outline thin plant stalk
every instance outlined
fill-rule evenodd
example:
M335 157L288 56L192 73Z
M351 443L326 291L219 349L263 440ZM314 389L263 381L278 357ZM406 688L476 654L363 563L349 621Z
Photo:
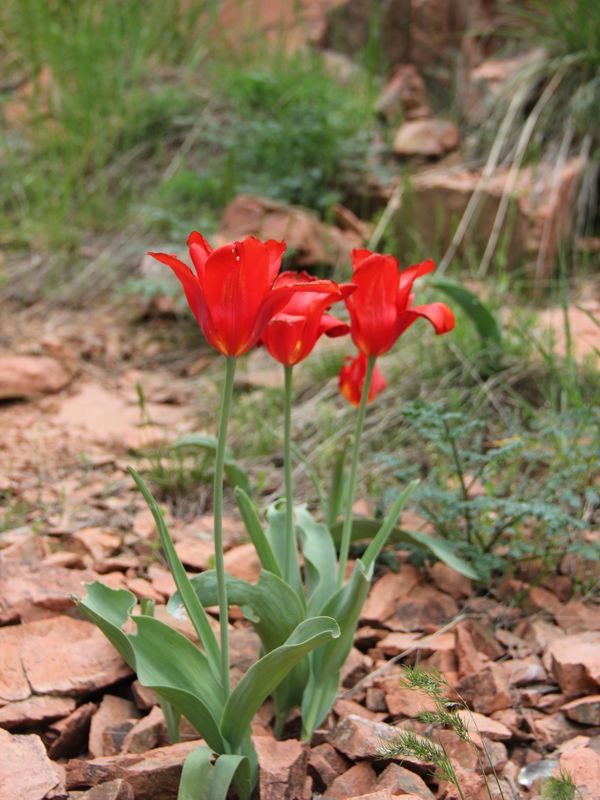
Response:
M292 403L293 367L284 365L284 473L285 495L285 543L284 576L286 582L290 583L294 576L294 566L297 555L297 546L294 523L293 500L291 423Z
M356 422L351 460L351 465L346 497L346 506L342 531L337 578L337 589L342 586L348 559L352 526L352 513L360 452L360 443L363 429L371 382L376 361L376 357L368 356L366 372L359 405Z
M226 579L224 563L223 540L223 483L227 430L232 401L234 376L236 365L236 358L228 357L226 361L225 381L219 422L213 490L215 560L220 628L221 669L221 676L225 698L229 696L231 690L229 672L228 608Z

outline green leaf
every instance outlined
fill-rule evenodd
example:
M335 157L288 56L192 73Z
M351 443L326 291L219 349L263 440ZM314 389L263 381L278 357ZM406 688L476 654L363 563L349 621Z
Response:
M173 577L189 617L205 650L212 673L217 682L220 682L220 651L218 643L205 610L199 601L176 551L159 507L140 475L131 466L128 470L142 494L152 514L159 534L161 545Z
M250 797L253 787L250 765L247 757L241 755L223 754L218 757L211 773L206 793L200 796L200 800L226 800L231 783L235 782L238 797L242 800Z
M317 617L303 621L294 631L284 644L267 654L249 668L235 688L226 703L221 721L221 732L234 749L241 739L244 731L249 725L256 711L296 664L315 648L340 634L339 627L335 620L327 617Z
M278 562L281 574L285 574L285 561L286 555L285 551L286 519L285 510L278 508L277 504L272 504L267 510L266 517L267 515L268 526L266 535L272 550ZM304 596L299 567L298 566L290 580L290 585L302 600Z
M305 565L305 571L308 599L307 612L310 616L321 613L323 607L335 590L335 586L337 566L336 553L330 533L326 526L317 522L304 506L294 508Z
M100 582L96 581L86 585L86 593L82 599L76 600L77 606L92 622L96 624L117 650L128 665L135 670L135 657L127 635L123 632L122 627L129 618L136 604L136 598L131 592L121 589L113 589Z
M446 294L452 300L460 306L473 322L482 340L492 342L497 345L501 344L502 337L499 324L497 319L485 304L481 302L475 294L461 285L447 279L439 277L431 280L430 285Z
M177 800L226 800L229 789L234 778L240 800L244 800L250 797L253 788L248 760L245 756L240 755L224 754L217 757L214 764L211 763L213 752L205 746L200 746L189 754L184 763L181 776Z
M456 554L454 544L416 531L408 531L395 526L390 533L391 540L398 543L404 543L416 546L427 551L458 572L472 579L478 580L479 576L473 567ZM352 541L371 539L377 535L381 528L381 521L376 519L358 517L353 519L352 526ZM335 542L339 541L341 537L342 523L336 523L331 532Z
M253 625L267 652L282 644L305 618L304 608L295 592L280 578L267 571L262 571L257 585L226 575L228 604L240 606L245 616ZM211 570L198 574L191 579L192 586L203 606L210 607L217 603L217 584L215 571ZM170 599L167 607L170 613L176 615L182 604L180 596L177 592Z
M360 615L370 587L370 574L366 572L361 560L357 560L349 582L336 592L323 609L323 613L336 619L340 628L340 637L325 644L311 655L311 676L304 694L302 706L303 727L305 735L309 737L326 715L336 694L340 670L351 650Z
M283 577L278 561L266 536L254 505L247 493L242 489L236 487L234 494L243 520L247 531L256 550L262 566L267 570L281 578Z
M406 502L410 497L420 482L419 480L412 481L396 499L392 505L378 531L367 548L361 559L367 571L372 567L382 549L385 545L397 522L403 508Z
M137 674L141 684L153 689L172 704L176 711L184 715L216 752L225 752L227 748L218 724L223 707L223 688L214 678L206 656L184 636L169 626L152 617L134 616L138 634L128 637L134 652Z
M246 494L251 495L251 488L247 474L238 462L233 457L228 449L225 455L224 471L231 486L241 488ZM207 450L216 454L217 445L217 441L216 437L204 434L199 434L188 434L179 438L173 443L172 448L176 450L181 449L202 449Z

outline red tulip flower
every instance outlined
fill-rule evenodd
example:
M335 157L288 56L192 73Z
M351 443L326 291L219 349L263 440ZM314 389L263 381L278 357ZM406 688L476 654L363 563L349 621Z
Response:
M342 336L350 331L348 324L325 312L331 305L347 297L355 288L352 284L339 285L329 280L320 280L305 273L284 272L275 280L275 289L287 286L300 287L305 284L310 284L311 291L296 291L282 310L272 317L261 338L270 355L286 367L291 367L303 360L311 353L318 339L324 334L331 338Z
M247 352L257 343L270 319L283 309L297 290L311 291L311 284L285 282L275 285L286 243L270 240L264 243L251 236L242 241L226 245L214 250L198 232L192 232L187 241L195 272L175 255L156 253L149 254L171 268L182 285L190 308L208 342L218 351L228 357L237 357Z
M427 319L432 325L438 335L448 332L454 328L454 315L445 303L435 303L413 307L411 291L414 281L419 277L435 270L435 262L428 260L400 271L397 260L392 256L373 253L365 249L355 249L352 254L353 260L353 270L352 283L357 286L356 291L345 300L351 319L351 336L358 349L367 356L377 357L390 349L402 333L420 317Z
M339 388L342 395L353 405L359 406L367 369L367 358L362 352L355 357L347 356L344 360L339 376ZM387 381L377 365L374 366L367 402L369 403L387 387Z

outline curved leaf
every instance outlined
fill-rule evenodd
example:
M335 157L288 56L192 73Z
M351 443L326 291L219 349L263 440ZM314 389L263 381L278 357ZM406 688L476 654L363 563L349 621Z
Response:
M247 474L238 462L233 457L230 451L226 449L224 468L225 473L230 484L234 487L239 487L250 496L251 488ZM217 442L216 437L205 434L200 434L196 433L183 435L173 443L172 448L176 450L194 448L207 450L216 454Z
M454 545L446 540L440 539L415 531L408 531L395 526L390 533L390 539L395 542L408 544L418 547L427 551L456 571L472 579L479 580L479 575L469 563L456 554ZM377 535L381 528L381 520L370 518L355 517L352 523L352 541L371 539ZM342 524L337 522L331 531L334 542L339 542L341 536Z
M367 571L372 567L382 549L385 545L397 522L403 508L406 502L419 484L420 480L415 480L410 483L396 499L392 505L378 531L367 548L361 559L364 566Z
M255 507L248 495L243 489L236 487L234 494L243 520L247 531L256 550L261 563L262 567L281 578L283 577L278 561L265 534Z
M339 627L335 620L327 617L316 617L304 621L297 627L284 644L264 656L246 672L226 702L221 721L221 732L234 749L239 743L244 731L249 725L256 711L296 664L315 648L340 634Z
M312 615L321 613L323 607L335 590L335 585L337 566L336 552L330 533L326 526L317 522L304 506L295 508L296 519L305 566L305 577L308 598L307 613Z
M77 606L92 622L96 624L117 650L128 665L135 670L135 659L133 650L130 644L128 635L123 632L122 627L130 616L136 604L136 597L131 592L121 589L113 589L96 580L95 582L86 585L86 592L83 598L76 600Z
M297 595L282 579L271 573L263 570L260 575L258 583L254 584L226 575L228 604L239 606L246 617L253 625L266 650L269 651L282 644L305 617L304 608ZM217 599L216 571L212 570L198 574L191 579L192 586L203 606L208 607L216 605ZM169 612L176 615L182 604L179 592L170 597L167 607Z
M142 685L155 689L159 695L166 698L178 712L185 716L215 751L223 752L227 749L217 723L223 710L223 693L221 685L214 678L206 656L184 636L169 626L152 617L134 616L138 632L128 638L135 656L138 679Z
M305 691L302 704L303 730L308 739L325 717L336 695L340 670L351 650L360 615L370 587L371 570L366 572L363 564L358 559L347 584L337 591L324 607L323 613L333 617L338 622L341 633L340 637L325 644L311 655L311 676Z
M226 800L231 783L235 779L236 787L240 800L245 800L250 797L253 788L251 778L250 766L246 757L242 755L224 754L217 757L213 765L211 762L213 754L208 747L200 746L189 754L185 760L182 770L177 800Z
M140 490L152 514L159 534L161 545L177 587L189 617L205 650L211 670L216 681L220 681L220 649L215 635L203 606L198 600L176 550L158 505L140 475L132 467L128 467L129 472Z
M452 300L460 306L473 322L479 335L484 342L492 342L497 345L501 345L501 333L498 321L486 305L472 292L461 285L445 278L438 277L431 280L431 285L444 293Z
M285 570L286 566L285 562L286 556L285 546L286 528L286 519L285 510L278 508L277 504L272 504L267 510L266 514L268 523L266 535L272 550L278 562L281 574L285 574ZM299 566L296 559L294 573L291 577L289 583L297 594L303 601L304 597Z

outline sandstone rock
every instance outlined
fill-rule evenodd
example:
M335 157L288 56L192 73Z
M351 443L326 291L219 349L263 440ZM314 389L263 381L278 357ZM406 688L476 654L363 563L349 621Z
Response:
M295 263L299 266L306 267L318 265L340 266L346 264L349 249L362 246L363 240L361 236L323 224L315 214L303 209L286 205L273 200L247 195L238 195L225 210L220 225L220 237L224 242L240 239L251 234L259 236L263 239L285 240L289 249L295 252Z
M372 586L360 616L363 622L382 623L395 612L396 601L410 593L418 582L418 573L412 565L402 565L399 573L387 572Z
M472 637L464 623L460 623L456 626L455 633L455 640L456 642L455 651L457 659L459 676L462 677L469 674L479 672L486 664L489 660L487 656L479 652L476 648Z
M582 160L577 157L566 162L558 179L558 190L554 190L556 162L523 167L519 172L515 187L510 194L512 211L510 228L505 227L505 249L510 269L529 258L537 263L542 241L544 245L538 271L541 276L545 275L556 255L560 240L569 235L573 225L572 202L582 169ZM457 224L480 180L480 173L452 167L445 170L424 170L414 175L412 182L413 194L404 200L395 218L394 231L401 247L407 244L408 230L426 238L430 245L444 252L452 240ZM497 169L492 176L483 186L477 221L467 232L459 249L461 253L467 250L483 253L492 232L498 208L507 185L508 169ZM432 228L432 219L437 221Z
M10 730L14 728L28 727L49 722L65 717L75 709L75 699L67 697L45 696L32 696L27 699L8 704L0 708L0 727Z
M385 694L386 704L391 715L396 716L400 715L411 718L415 718L423 711L435 711L435 703L426 693L420 690L413 690L398 685L399 681L395 680L386 682Z
M69 716L50 726L49 730L46 736L48 744L48 754L54 759L72 757L80 753L85 748L91 717L98 707L93 703L86 703L73 711Z
M474 740L480 739L481 735L492 741L509 741L512 737L512 731L501 722L474 711L459 710L457 713L461 718L466 726L470 736Z
M123 779L130 785L134 793L135 800L155 800L159 797L163 800L176 800L182 765L189 753L198 747L198 741L192 741L155 749L141 755L129 754L96 758L88 761L74 759L66 762L67 789L87 788L118 779Z
M336 714L341 717L353 715L360 716L375 722L383 721L387 715L387 712L374 712L354 700L342 699L338 699L334 704L333 709Z
M436 634L412 639L412 635L394 632L389 634L378 643L377 647L385 656L394 657L407 650L418 653L421 658L440 652L454 652L455 646L455 636L454 632L450 631L437 635ZM407 639L410 635L411 639Z
M465 676L459 683L459 692L469 704L478 712L488 715L496 711L511 707L512 702L508 683L504 671L499 665L491 664L478 672Z
M430 110L427 100L427 95L424 81L414 64L402 64L397 67L392 76L383 89L375 105L375 111L389 121L402 117L409 120L422 118L430 115Z
M379 789L389 789L394 798L398 795L405 794L413 795L424 800L434 800L434 795L421 778L413 772L398 764L390 763L377 779L377 785Z
M6 356L0 358L0 400L7 400L25 398L41 394L55 393L64 388L70 382L70 376L64 368L56 359L45 356Z
M107 782L99 785L82 794L79 800L134 800L134 795L133 790L127 782L121 779Z
M429 586L416 587L406 598L402 598L396 605L396 613L386 621L387 626L395 630L408 632L419 631L434 632L458 613L458 606L452 597Z
M556 625L543 619L533 619L527 621L523 635L525 639L531 647L534 653L540 654L547 650L550 644L560 637L564 636L564 632Z
M110 727L115 727L126 721L139 715L135 706L132 702L117 696L105 694L98 708L91 721L88 746L89 752L93 758L113 754L106 749L106 744L104 740L104 733ZM134 752L144 752L142 751L130 751Z
M594 726L600 725L600 695L594 695L574 700L562 706L562 710L567 716L570 719L585 725Z
M254 583L256 583L259 577L261 569L261 565L253 543L248 543L234 547L226 552L224 558L226 572L234 577Z
M579 730L577 726L571 722L561 713L546 714L532 709L523 709L523 716L535 739L542 746L548 748L553 748L562 743L576 736Z
M348 688L352 687L369 672L372 666L372 659L368 656L359 651L356 647L353 646L348 656L341 669L341 678L340 682L343 687Z
M526 658L514 658L503 663L503 667L510 686L523 686L528 684L544 682L548 677L546 672L539 657L535 655L531 655Z
M0 667L0 703L26 699L33 693L38 694L76 695L90 692L111 684L131 674L130 670L97 627L90 623L64 616L60 616L0 629L0 650L3 654L3 661Z
M124 753L142 753L169 743L167 727L162 709L158 706L154 706L148 715L137 721L125 736L121 750Z
M354 761L367 758L376 758L380 753L381 742L393 741L397 738L399 730L395 727L381 722L377 723L355 715L351 715L340 719L330 738L330 743L339 751Z
M208 540L199 537L195 539L186 539L175 544L175 548L183 564L188 567L198 570L206 570L214 556L214 541Z
M586 790L590 799L600 797L600 755L590 748L585 748L570 752L561 754L559 761L559 768L571 775L579 793L581 793Z
M588 631L600 631L600 607L596 605L587 604L577 600L573 600L557 609L554 615L557 622L561 629L567 633L578 633Z
M440 157L457 148L459 143L459 132L457 127L449 121L436 118L408 121L403 123L396 133L393 144L393 151L396 155L404 157L420 156L431 157Z
M143 686L136 680L132 683L131 687L133 698L137 708L143 711L149 711L156 705L158 705L159 700L155 690Z
M377 790L377 783L375 771L370 764L364 762L355 765L335 779L327 791L326 798L335 798L338 800L345 800L348 798L357 798L363 795L368 795Z
M76 550L81 548L92 556L93 559L99 561L112 555L121 547L121 537L117 534L103 528L95 527L87 527L74 532L70 538L69 545Z
M310 769L322 787L327 788L338 776L347 771L349 765L347 760L339 753L335 750L331 744L325 742L311 749L309 753L308 764Z
M307 744L291 739L279 741L269 736L255 736L253 740L257 752L259 764L259 787L261 800L302 800L305 783L308 760Z
M593 631L564 636L553 641L548 648L552 671L558 682L563 693L572 697L587 693L593 693L600 685L600 632Z
M14 735L0 729L0 797L4 800L40 800L51 797L65 797L64 770L58 765L50 762L41 739L36 735Z
M0 579L0 608L17 612L22 620L26 622L53 616L58 612L72 608L71 594L81 594L84 582L90 582L97 578L96 574L88 570L75 570L58 566L47 566L40 570L38 564L12 563L2 564Z
M439 560L431 567L430 572L431 578L438 589L443 592L450 595L457 601L470 596L472 592L472 581L467 577L462 575Z

